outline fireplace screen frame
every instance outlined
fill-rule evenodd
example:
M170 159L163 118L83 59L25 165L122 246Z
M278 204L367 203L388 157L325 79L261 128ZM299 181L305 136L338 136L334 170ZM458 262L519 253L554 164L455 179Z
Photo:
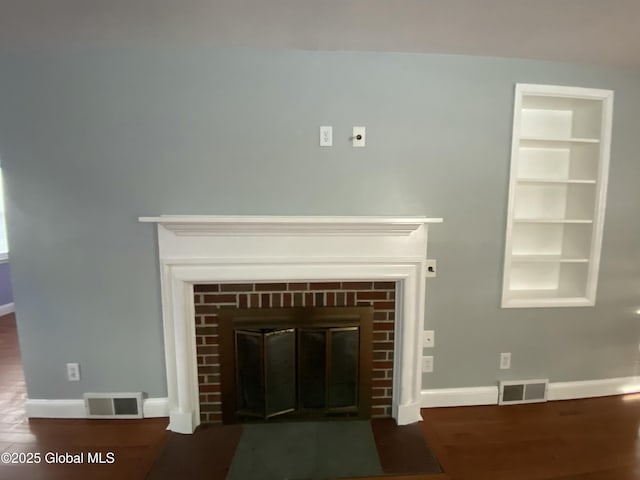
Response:
M271 328L275 331L315 329L327 332L334 332L357 328L358 334L357 377L356 402L353 406L332 408L327 404L324 409L303 409L299 403L300 388L297 367L296 371L296 404L294 410L296 418L310 417L315 418L344 414L357 418L371 418L373 327L373 307L323 307L235 309L222 310L219 315L220 354L221 374L222 419L224 424L237 423L241 418L238 411L237 393L238 389L236 339L237 332L247 332ZM278 415L269 415L266 406L263 418L253 415L256 420L267 420ZM327 349L330 353L332 333L327 333ZM294 339L296 351L299 349L300 337L295 333ZM327 355L325 370L329 370L331 366L331 358ZM328 375L325 386L328 399ZM261 373L266 380L264 368Z

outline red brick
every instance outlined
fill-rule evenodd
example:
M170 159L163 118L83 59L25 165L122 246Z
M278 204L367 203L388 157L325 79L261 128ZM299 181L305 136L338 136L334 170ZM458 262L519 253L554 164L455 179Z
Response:
M381 291L375 291L365 292L360 291L356 293L357 300L387 300L387 292Z
M374 311L373 316L373 320L375 321L380 320L384 320L384 321L388 320L388 312L378 311Z
M384 387L392 387L392 380L390 379L378 379L372 381L372 385L374 388L377 387L381 388Z
M386 389L382 388L375 388L373 389L372 390L372 397L385 397L386 395Z
M200 407L200 411L203 412L212 412L217 411L219 410L219 406L214 404L210 404L206 403L207 404L201 404Z
M217 335L218 332L218 328L214 326L210 326L202 327L198 326L197 328L196 326L196 335Z
M311 282L310 285L310 289L313 290L339 290L341 287L340 282Z
M373 364L373 369L388 369L393 368L393 362L391 361L374 361Z
M378 290L383 289L381 290L386 290L395 289L395 282L374 282L374 289Z
M198 368L198 373L203 375L210 374L217 374L219 371L219 367L215 365L199 365Z
M234 294L211 294L209 295L204 295L204 303L208 304L227 303L237 303L237 296Z
M194 285L194 292L196 293L200 293L217 292L221 289L219 284L207 284L205 285Z
M259 308L260 306L259 294L251 294L249 300L250 300L249 303L250 308Z
M373 408L372 406L371 412L372 416L378 416L376 417L386 416L386 411L385 407L378 406L374 406Z
M355 293L353 292L347 292L346 297L346 306L355 306Z
M238 304L239 308L248 308L248 295L244 294L239 294L238 297Z
M200 336L196 336L196 345L200 345L204 344L204 337Z
M376 370L372 371L372 378L374 381L379 379L383 379L387 378L386 375L386 371L384 370Z
M374 351L378 350L393 350L394 346L393 342L373 342L373 349Z
M333 292L327 292L325 296L326 296L326 306L335 306L335 293Z
M216 315L208 315L203 317L203 324L208 326L213 325L217 325L218 323L218 316Z
M313 306L315 306L313 293L309 292L306 292L304 296L304 306L308 307Z
M291 307L292 305L292 294L288 292L282 294L283 297L282 304L283 307Z
M271 296L271 303L272 307L277 308L281 307L282 301L281 302L282 296L282 294L278 293L272 293Z
M377 331L376 332L374 328L373 335L373 341L388 341L387 332L383 331L381 332Z
M285 283L259 283L255 285L255 291L283 291L287 290L287 284Z
M219 392L221 391L221 386L219 385L200 385L199 389L201 393L202 392L208 393Z
M225 292L249 292L254 291L254 284L220 284L220 291Z
M210 345L219 343L219 337L216 335L212 335L208 336L205 336L204 338L205 344Z
M197 354L202 355L214 355L218 354L218 346L214 346L211 345L207 346L197 346Z
M383 351L374 351L373 354L373 360L387 360L387 352Z
M288 286L287 290L292 291L301 291L308 290L309 288L309 284L307 283L289 283Z
M373 286L373 282L342 282L342 289L345 290L371 290Z
M264 294L261 294L261 307L263 308L267 308L271 307L271 298L270 294L266 293L262 293Z
M391 301L377 301L373 302L374 309L379 310L393 310L395 307L395 302Z
M381 398L372 398L371 400L371 404L375 406L384 405L389 405L391 401L389 398L385 397Z
M374 322L373 327L374 331L378 332L383 331L393 331L395 326L396 325L392 322Z
M195 308L195 315L212 314L217 313L219 309L219 307L214 305L196 305Z

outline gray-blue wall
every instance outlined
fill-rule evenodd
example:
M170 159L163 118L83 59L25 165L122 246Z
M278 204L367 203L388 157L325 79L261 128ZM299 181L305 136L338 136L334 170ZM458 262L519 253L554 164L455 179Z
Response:
M138 215L187 214L425 215L445 217L445 223L431 228L431 256L438 259L439 277L428 283L427 326L436 330L435 372L424 376L424 388L494 385L498 378L546 377L558 381L630 376L638 372L640 322L634 311L640 307L640 164L637 153L640 149L640 76L638 72L530 61L433 55L240 50L224 49L79 50L62 52L19 52L0 55L0 153L5 174L14 289L27 385L30 398L73 398L85 391L143 391L154 397L166 395L155 230L137 222ZM588 86L615 90L612 160L597 305L593 308L500 310L500 300L514 83L519 82ZM348 141L352 125L367 126L367 148L351 149ZM323 150L317 146L319 125L333 125L335 147ZM80 362L83 381L66 383L65 362ZM512 370L498 371L498 354L512 351Z
M9 264L8 262L0 262L0 306L12 303L13 301L13 297Z

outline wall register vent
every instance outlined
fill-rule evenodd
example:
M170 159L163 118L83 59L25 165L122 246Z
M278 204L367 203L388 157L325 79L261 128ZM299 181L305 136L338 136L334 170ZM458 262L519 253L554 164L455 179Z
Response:
M84 396L87 418L117 418L130 419L143 417L142 402L142 392L135 393L85 393Z
M549 379L539 379L535 380L499 381L499 405L507 405L529 403L543 402L547 401L548 383Z

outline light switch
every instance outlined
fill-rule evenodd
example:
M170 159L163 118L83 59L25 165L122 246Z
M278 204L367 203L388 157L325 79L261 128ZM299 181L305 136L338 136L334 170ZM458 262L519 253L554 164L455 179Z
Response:
M320 129L320 146L332 147L332 127L330 126L321 126Z

